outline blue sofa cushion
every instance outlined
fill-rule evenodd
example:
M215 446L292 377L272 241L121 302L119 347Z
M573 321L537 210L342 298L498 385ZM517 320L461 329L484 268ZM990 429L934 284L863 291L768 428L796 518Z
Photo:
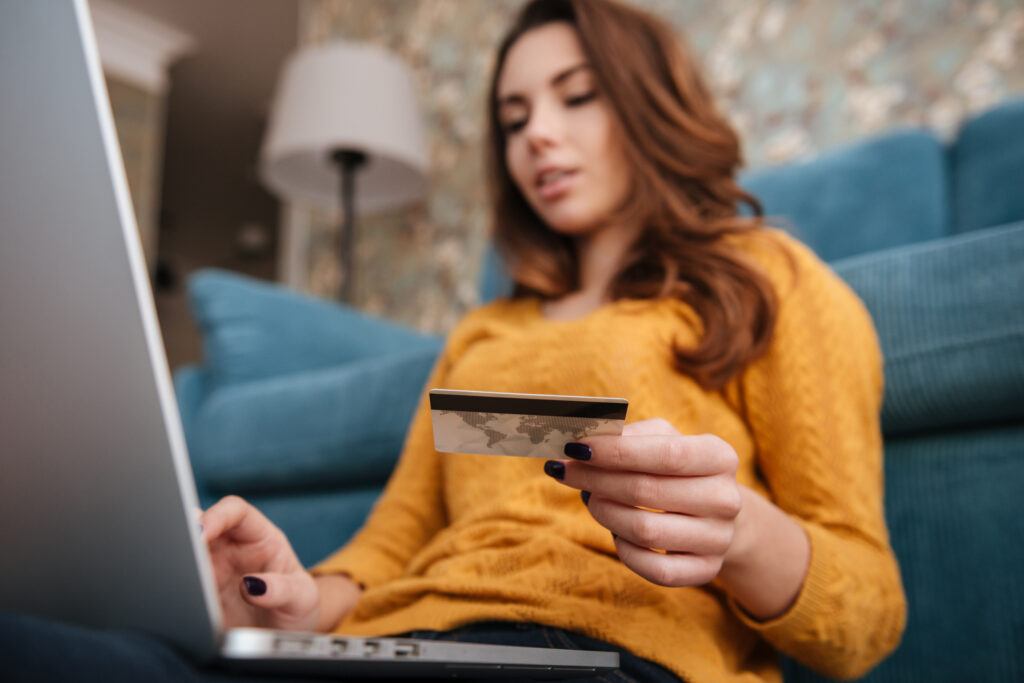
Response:
M208 389L305 370L330 367L360 359L419 349L437 348L441 338L418 333L402 325L364 314L354 309L290 291L280 286L216 269L208 269L192 274L188 284L192 313L202 333L205 364L209 371Z
M978 231L946 239L847 259L832 265L863 299L876 323L885 360L885 396L882 425L887 435L1024 417L1024 280L1024 221L1012 225Z
M822 259L830 261L857 254L941 237L949 233L950 212L948 206L946 155L941 143L931 133L915 130L904 130L883 135L861 143L826 153L810 161L745 173L740 183L761 200L770 223L785 229L812 248Z
M951 152L951 165L955 232L964 232L1016 221L1024 220L1024 99L1015 99L989 111L967 122L961 129Z
M277 490L307 490L334 485L349 488L385 482L403 445L405 434L430 371L441 348L440 341L434 347L374 358L346 365L224 387L210 394L192 421L191 454L193 468L200 487L214 494Z

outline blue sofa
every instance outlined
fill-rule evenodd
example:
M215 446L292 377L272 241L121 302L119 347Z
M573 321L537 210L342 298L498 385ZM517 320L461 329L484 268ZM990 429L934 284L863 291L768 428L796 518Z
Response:
M875 318L887 364L884 409L887 517L909 597L909 623L900 649L865 678L871 681L1024 680L1024 454L1024 99L1006 103L965 123L953 141L943 142L926 130L900 129L799 163L747 174L742 182L764 201L767 212L818 252L861 296ZM228 492L248 497L287 532L304 563L315 562L343 543L360 526L398 456L407 425L443 339L221 271L203 271L189 282L193 313L204 337L205 363L177 371L175 382L196 478L205 505ZM508 282L491 251L480 283L485 302L507 291ZM816 675L787 660L783 663L787 681L821 680Z

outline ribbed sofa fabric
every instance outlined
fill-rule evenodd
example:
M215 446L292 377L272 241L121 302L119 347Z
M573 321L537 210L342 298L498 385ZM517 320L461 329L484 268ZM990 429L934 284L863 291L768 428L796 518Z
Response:
M894 132L824 153L809 161L745 173L740 183L762 201L768 223L783 228L810 246L823 260L830 261L858 254L941 237L949 233L950 215L946 153L940 141L929 131L908 129Z
M392 470L429 372L440 350L440 345L368 359L327 369L288 374L274 378L226 386L209 395L192 421L191 455L194 471L209 492L244 493L278 490L304 491L327 487L350 488L383 483Z
M1024 222L847 259L833 264L833 268L858 294L869 308L878 330L885 363L886 390L883 411L883 428L887 436L926 430L1024 418Z
M963 125L950 150L954 216L953 232L964 232L1024 220L1024 98L1013 100L978 116Z
M208 269L193 274L188 282L191 309L202 334L205 367L209 368L211 388L306 370L328 368L353 361L417 349L437 348L441 338L418 333L402 325L362 313L351 307L335 304L254 279L215 269Z

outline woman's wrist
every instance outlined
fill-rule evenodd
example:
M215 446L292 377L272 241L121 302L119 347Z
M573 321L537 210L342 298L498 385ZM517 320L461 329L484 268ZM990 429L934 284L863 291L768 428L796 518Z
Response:
M347 575L341 574L314 576L319 594L319 612L317 620L316 630L320 632L327 632L332 630L354 607L362 593L362 587L357 582Z
M745 610L755 619L767 620L782 614L795 602L808 572L811 545L803 528L787 514L771 502L751 489L741 486L742 506L736 521L733 543L725 558L719 577L720 584L735 600Z

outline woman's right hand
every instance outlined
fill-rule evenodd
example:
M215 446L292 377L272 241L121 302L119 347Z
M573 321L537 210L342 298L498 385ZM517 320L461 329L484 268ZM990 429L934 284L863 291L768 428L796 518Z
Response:
M209 549L226 627L252 626L288 630L310 631L330 629L354 605L361 591L356 583L343 576L315 578L303 567L283 532L253 506L238 496L227 496L201 514L202 535Z

